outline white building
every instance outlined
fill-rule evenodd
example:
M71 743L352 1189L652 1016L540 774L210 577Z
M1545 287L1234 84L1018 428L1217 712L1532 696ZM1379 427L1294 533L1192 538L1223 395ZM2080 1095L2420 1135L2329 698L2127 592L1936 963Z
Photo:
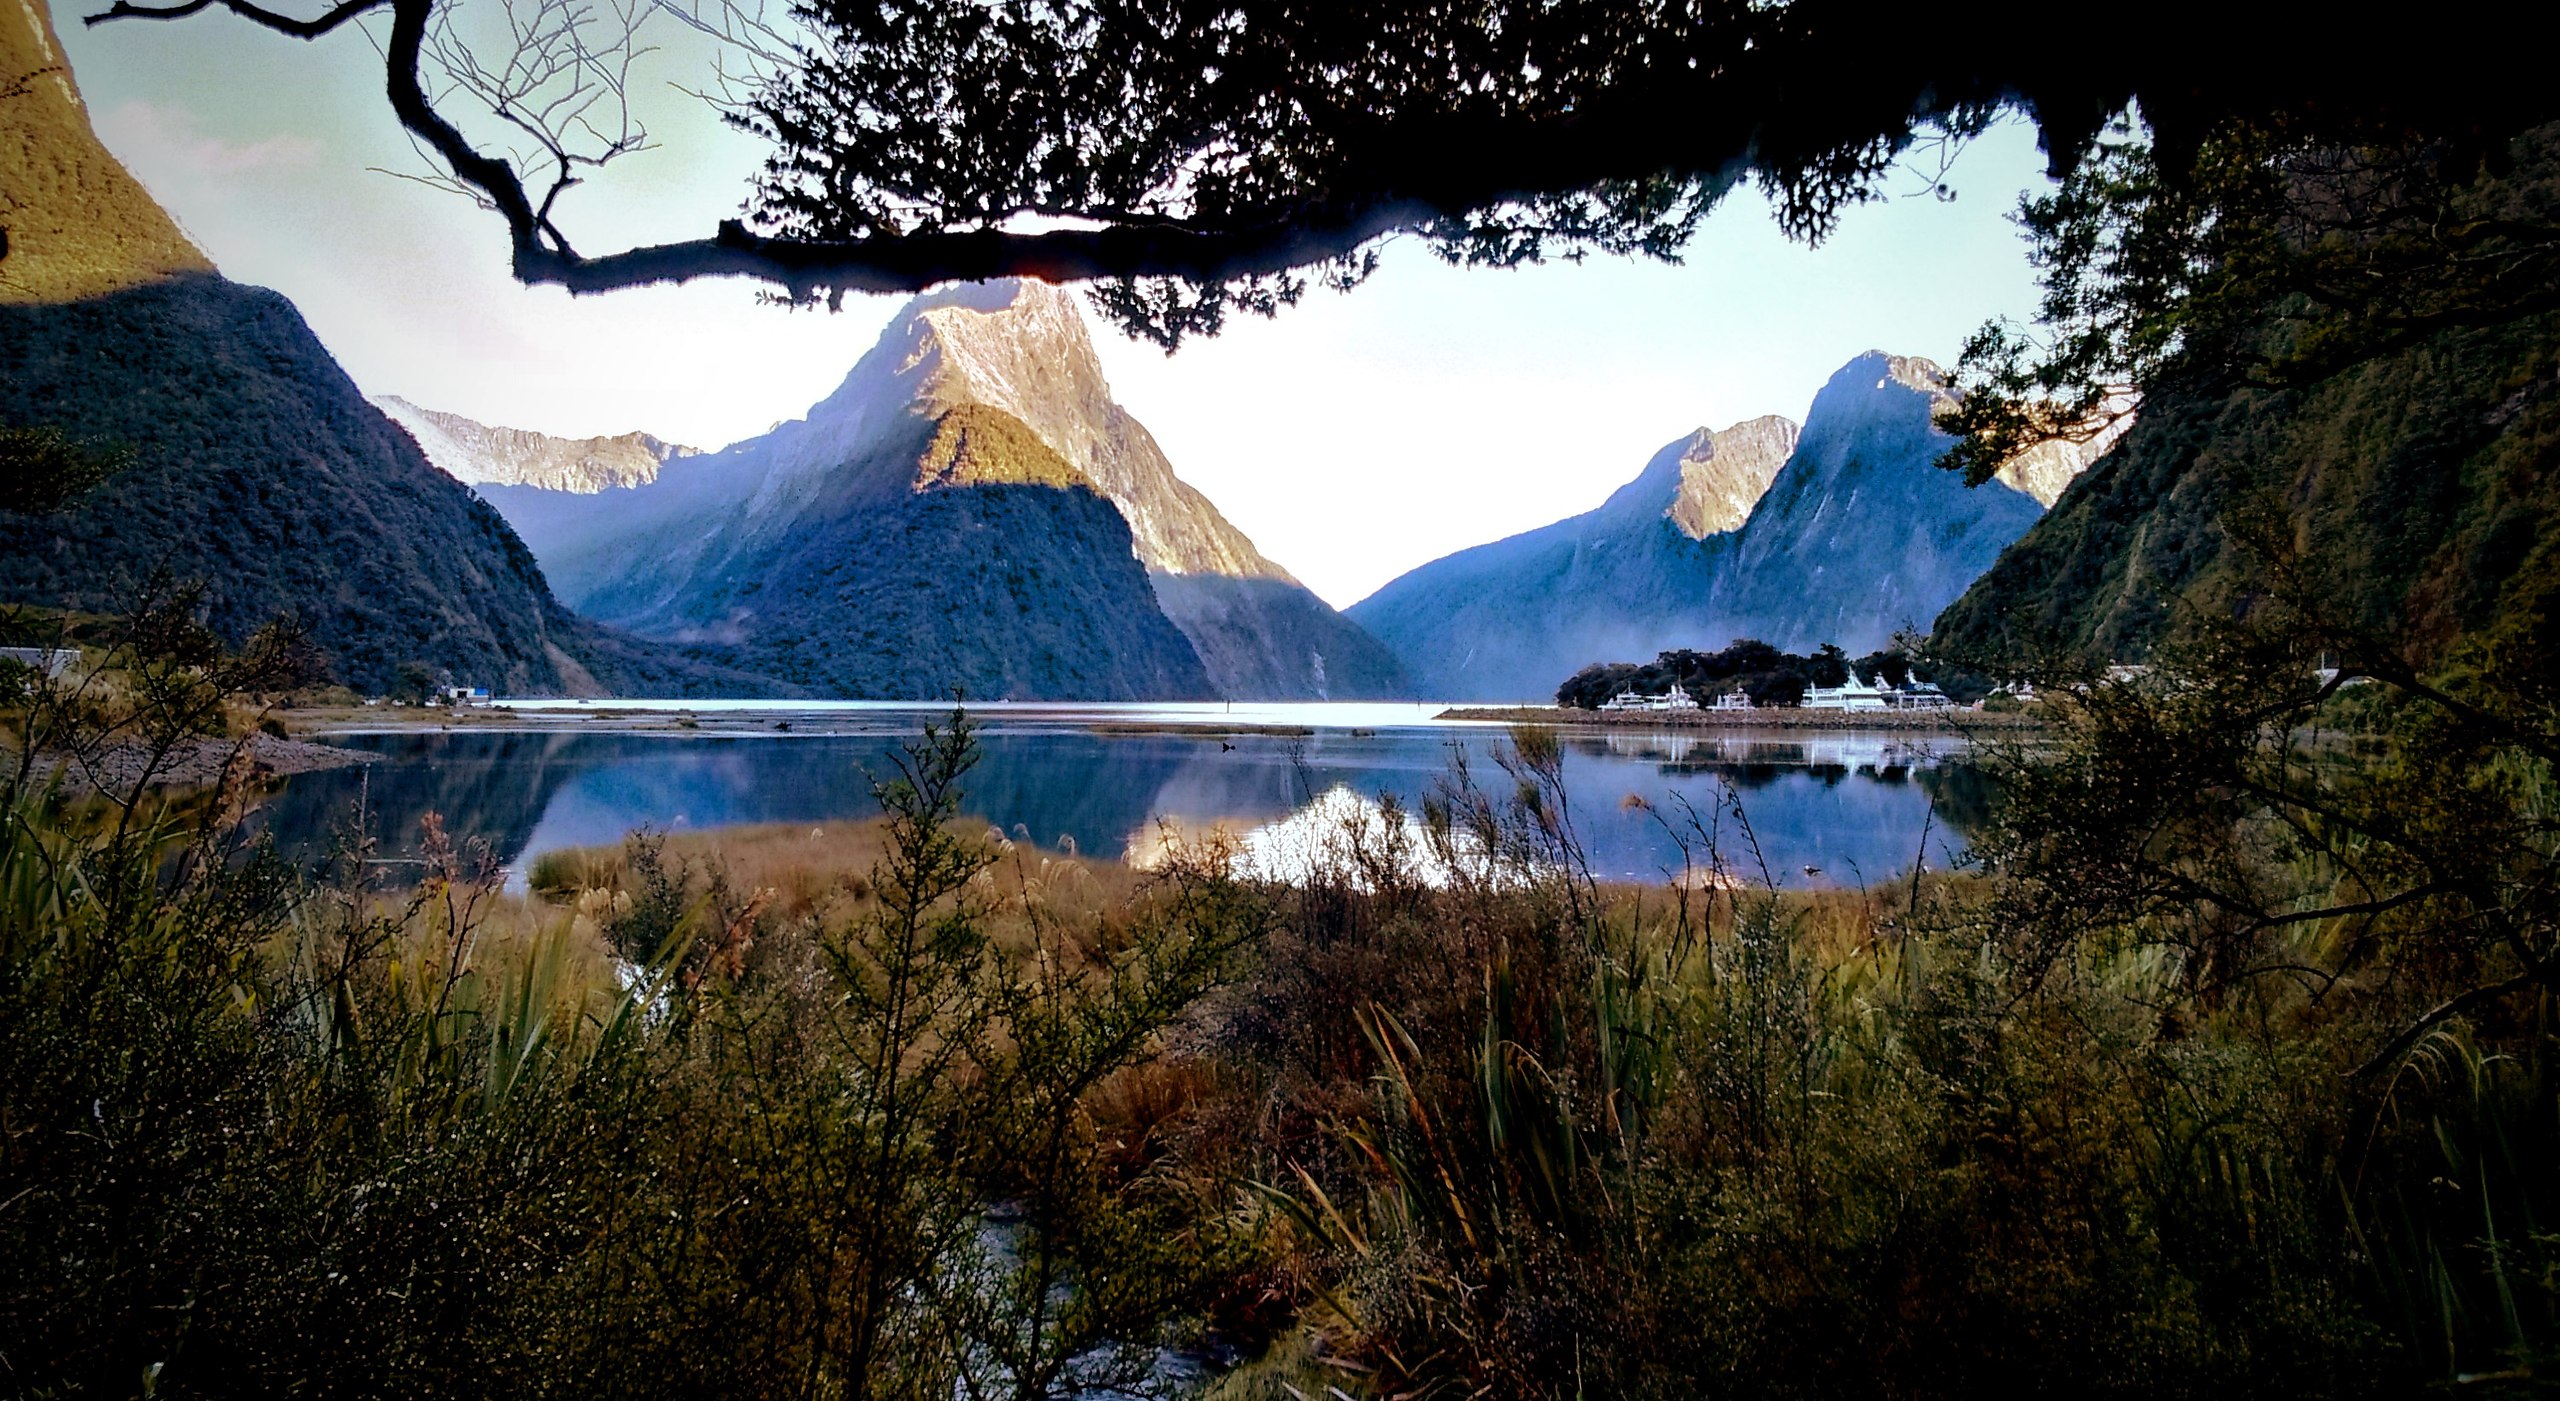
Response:
M8 647L0 649L0 658L23 665L50 678L58 678L76 664L80 655L77 649Z
M1676 684L1666 696L1645 696L1631 690L1623 690L1602 704L1599 709L1610 712L1678 712L1695 711L1701 708L1695 698L1682 687Z
M1808 690L1804 704L1809 709L1864 711L1921 711L1953 708L1953 701L1932 683L1916 682L1900 687L1882 686L1860 680L1853 667L1842 686L1833 688L1814 687Z
M1815 687L1808 689L1803 704L1807 709L1858 711L1881 711L1893 708L1888 702L1886 690L1861 680L1851 667L1843 685L1836 687Z

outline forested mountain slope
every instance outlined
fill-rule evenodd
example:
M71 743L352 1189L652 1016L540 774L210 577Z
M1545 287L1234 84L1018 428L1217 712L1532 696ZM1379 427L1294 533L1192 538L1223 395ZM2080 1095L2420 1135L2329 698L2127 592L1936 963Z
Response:
M280 615L300 619L339 680L382 691L420 673L509 692L762 691L770 684L588 625L555 602L531 555L496 513L441 471L357 391L284 296L224 280L94 137L41 4L0 10L0 149L7 255L0 258L0 429L59 432L95 455L131 464L105 482L37 515L0 510L0 600L115 612L156 572L205 585L212 623L235 639Z
M2246 612L2266 581L2264 562L2280 554L2311 576L2304 591L2337 621L2429 665L2466 638L2505 626L2546 627L2560 579L2560 361L2560 317L2544 316L2500 327L2443 333L2405 351L2371 360L2309 388L2154 395L2140 424L2064 493L2053 510L1937 621L1939 646L1983 658L2021 661L2060 654L2097 662L2141 660L2186 610L2224 617Z
M52 426L81 439L130 447L133 465L61 510L41 517L0 513L0 599L103 611L122 608L155 569L207 584L212 623L234 638L280 615L301 619L339 679L365 690L390 690L410 668L507 693L763 692L768 685L668 649L618 638L575 617L554 600L532 556L496 512L436 468L357 391L281 295L197 273L66 303L0 305L0 424Z

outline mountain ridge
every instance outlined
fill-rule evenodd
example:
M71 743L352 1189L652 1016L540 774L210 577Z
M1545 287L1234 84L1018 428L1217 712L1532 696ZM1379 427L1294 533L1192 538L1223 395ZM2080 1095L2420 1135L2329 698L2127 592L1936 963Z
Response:
M1855 653L1882 646L1905 625L1923 628L2043 513L2043 502L2104 446L2083 445L2004 465L1992 482L1970 489L1935 464L1951 441L1936 424L1951 403L1942 370L1926 359L1868 351L1842 366L1816 395L1802 428L1774 415L1673 441L1595 511L1428 562L1348 609L1440 693L1487 700L1541 698L1584 663L1651 656L1673 647L1718 648L1747 636L1800 652L1833 641Z
M416 441L431 463L464 484L528 485L583 494L649 483L668 459L698 455L701 449L669 442L642 431L569 439L532 430L486 425L462 416L426 408L397 395L373 395L370 401Z
M1406 695L1412 687L1390 652L1266 557L1173 469L1144 427L1111 397L1080 312L1064 292L1032 281L952 287L909 302L828 396L765 434L702 456L668 460L652 483L583 497L495 483L481 490L517 527L574 606L648 635L744 645L775 622L755 607L712 608L714 598L740 604L739 578L775 583L774 560L798 554L789 531L830 529L860 513L904 514L916 492L1008 483L1091 493L1118 511L1151 597L1115 606L1165 617L1207 669L1207 695L1293 700ZM1082 523L1063 537L1076 548L1111 548ZM936 456L955 452L968 480L946 480ZM1026 559L1042 552L1028 541L1014 544ZM1097 559L1090 568L1108 574L1117 562ZM1154 655L1152 641L1129 655ZM1202 694L1186 679L1181 695Z

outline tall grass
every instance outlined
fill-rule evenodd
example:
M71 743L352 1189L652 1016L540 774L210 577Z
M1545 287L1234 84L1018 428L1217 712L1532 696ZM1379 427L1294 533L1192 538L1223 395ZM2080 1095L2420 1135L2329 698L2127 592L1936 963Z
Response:
M1170 1031L1231 969L1261 906L1208 873L1177 868L1095 925L1003 878L1002 849L953 819L973 747L964 726L928 736L877 789L889 817L863 892L784 920L773 897L646 842L586 875L619 882L528 905L502 897L486 855L427 834L425 879L389 898L357 879L367 847L350 843L337 882L306 883L260 845L167 817L85 831L40 797L10 807L0 850L0 1374L25 1394L572 1394L861 1396L1048 1395L1064 1376L1126 1371L1258 1258L1251 1218L1206 1180L1120 1137Z
M396 896L366 886L361 839L318 881L237 836L235 793L189 809L136 801L93 823L22 789L0 825L0 1375L25 1394L581 1394L1029 1398L1176 1390L1162 1348L1241 1358L1223 1396L2348 1395L2530 1387L2560 1341L2560 1105L2550 1073L2551 769L2508 739L2422 712L2352 747L2302 743L2277 705L2292 664L2203 683L2145 681L2052 702L2066 722L2040 752L1997 756L1984 865L1845 892L1776 889L1740 798L1654 812L1687 854L1669 887L1637 890L1591 877L1551 736L1526 731L1482 769L1460 763L1416 804L1354 805L1286 883L1243 872L1232 844L1168 842L1147 874L1037 852L961 818L974 750L965 722L930 732L875 784L879 825L631 843L546 863L531 902L501 896L485 855L427 832L424 880Z

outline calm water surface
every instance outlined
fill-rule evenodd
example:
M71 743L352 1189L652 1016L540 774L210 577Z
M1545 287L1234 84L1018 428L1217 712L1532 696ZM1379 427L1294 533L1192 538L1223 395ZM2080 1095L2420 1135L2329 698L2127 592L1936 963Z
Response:
M411 729L331 738L379 756L369 767L296 776L265 806L264 820L290 852L314 855L363 800L370 828L393 858L414 851L420 818L436 812L456 838L480 838L515 872L552 849L614 843L639 826L678 832L767 822L821 823L875 814L866 772L884 772L897 745L912 741L932 711L915 705L742 703L689 705L712 725L699 732L632 732L629 703L584 707L592 720L545 718L580 728L442 733ZM1430 721L1436 705L999 706L978 708L983 756L967 787L970 814L1041 845L1118 858L1168 819L1190 830L1221 823L1238 832L1283 822L1335 790L1420 800L1445 781L1462 750L1484 786L1506 786L1492 755L1507 739L1501 727ZM1847 732L1611 732L1567 733L1565 777L1575 821L1601 877L1655 880L1681 869L1679 845L1632 796L1663 812L1683 798L1702 815L1737 797L1774 877L1786 885L1850 885L1893 878L1924 852L1933 866L1955 860L1978 801L1977 782L1961 763L1961 740ZM1249 724L1307 727L1304 736L1238 731Z

